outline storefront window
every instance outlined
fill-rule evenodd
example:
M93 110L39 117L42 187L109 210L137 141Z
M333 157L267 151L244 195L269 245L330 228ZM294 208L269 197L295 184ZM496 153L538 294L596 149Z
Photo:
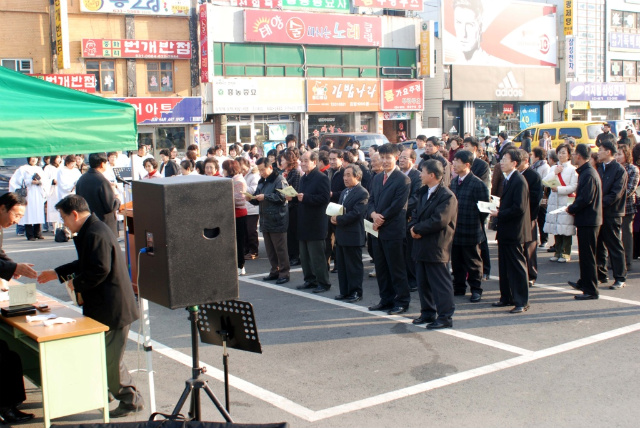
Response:
M496 136L499 132L504 131L510 136L514 136L524 129L531 126L538 125L541 121L541 105L537 103L495 102L475 102L475 135L480 137L489 136Z
M310 136L314 135L314 131L318 131L320 135L327 133L359 132L361 129L355 129L353 122L353 114L312 114L314 115L309 115L308 124Z
M156 130L156 148L159 149L168 148L175 146L179 152L184 152L186 149L186 127L158 127Z

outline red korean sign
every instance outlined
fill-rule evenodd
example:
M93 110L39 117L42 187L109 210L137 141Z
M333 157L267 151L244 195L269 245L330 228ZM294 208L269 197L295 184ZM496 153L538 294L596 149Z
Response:
M382 8L398 10L410 10L423 12L423 7L422 0L353 0L353 5L357 7L361 7Z
M211 59L209 56L209 50L208 29L207 4L201 4L199 10L200 38L200 79L203 84L209 82L209 63Z
M376 79L313 79L309 78L307 84L307 112L346 112L369 111L378 111L380 106L380 95L379 89L380 85L380 81Z
M125 39L82 39L82 54L84 58L139 58L162 59L191 59L191 41L185 41L140 40Z
M95 75L91 74L29 74L31 76L69 88L78 90L89 93L95 93L96 83Z
M371 16L294 12L289 12L245 9L244 29L245 41L253 42L315 45L370 46L381 46L382 35L381 22L380 18Z
M282 0L233 0L230 4L240 7L248 8L271 9L282 9Z
M386 111L408 110L413 111L422 111L424 97L423 84L423 80L381 80L382 102L382 106L381 110Z

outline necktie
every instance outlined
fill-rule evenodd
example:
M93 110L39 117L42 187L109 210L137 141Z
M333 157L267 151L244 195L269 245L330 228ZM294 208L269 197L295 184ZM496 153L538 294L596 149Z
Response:
M605 172L606 166L605 164L602 164L603 174Z
M351 189L352 188L347 188L342 192L341 199L342 204L346 198L348 194Z
M383 179L383 186L385 185L388 178L388 175L385 171Z
M461 185L463 180L459 177L458 180L458 186L460 186Z

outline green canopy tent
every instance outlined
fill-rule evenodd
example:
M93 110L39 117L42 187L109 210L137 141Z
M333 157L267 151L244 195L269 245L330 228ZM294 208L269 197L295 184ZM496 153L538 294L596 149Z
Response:
M0 158L8 158L65 154L73 153L77 154L112 151L133 150L137 149L137 133L136 112L132 105L108 99L71 89L0 67Z

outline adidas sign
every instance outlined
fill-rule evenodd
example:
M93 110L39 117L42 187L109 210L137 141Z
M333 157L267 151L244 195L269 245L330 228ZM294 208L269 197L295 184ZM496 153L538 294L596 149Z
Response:
M511 70L503 79L501 83L499 83L498 87L495 92L496 97L502 97L517 98L522 97L524 93L522 88L518 84Z

